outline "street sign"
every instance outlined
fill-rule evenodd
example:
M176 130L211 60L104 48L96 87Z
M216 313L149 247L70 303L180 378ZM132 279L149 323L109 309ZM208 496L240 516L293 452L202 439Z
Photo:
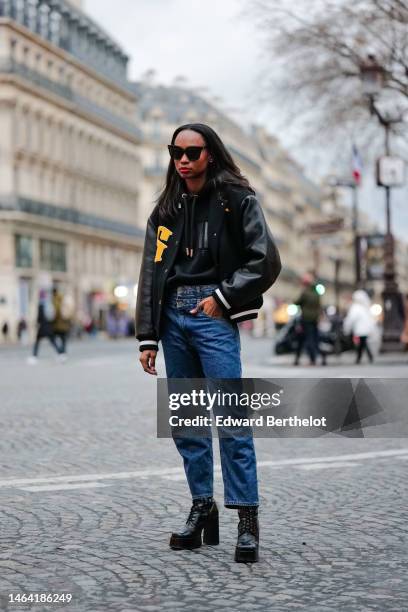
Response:
M370 235L361 235L357 237L358 261L358 280L363 282L367 281L380 280L384 279L385 251L385 236L382 234L374 234Z
M405 181L405 164L403 159L393 156L383 156L377 160L377 185L387 187L395 187L402 186Z

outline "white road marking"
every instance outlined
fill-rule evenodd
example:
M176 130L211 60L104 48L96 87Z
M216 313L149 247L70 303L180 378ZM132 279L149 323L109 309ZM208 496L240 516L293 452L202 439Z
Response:
M180 473L184 473L183 468L155 468L142 470L126 472L108 473L102 473L54 476L47 477L8 479L0 480L0 487L5 487L27 485L44 483L73 482L89 481L127 479L143 477L160 476L164 474Z
M180 474L164 475L162 476L167 480L176 481L180 481L185 480L185 474L184 469L182 469ZM221 464L214 464L214 468L213 471L215 476L223 474L222 473Z
M295 465L313 463L323 463L339 461L372 459L384 457L397 457L405 454L408 458L408 448L405 449L394 449L379 451L371 451L356 453L318 457L304 457L288 459L267 461L258 461L257 464L261 467L278 467L286 465Z
M49 485L54 486L65 483L69 485L73 483L83 483L83 488L94 486L101 480L128 480L140 478L144 479L156 476L162 478L173 478L184 477L184 467L167 468L162 467L160 468L148 468L141 470L124 472L68 475L30 478L12 478L0 480L0 487L13 487L22 488L26 486L25 490L33 490L33 487L39 487ZM404 449L395 449L374 451L317 457L305 457L277 460L265 460L257 462L258 467L266 467L278 469L285 466L298 466L316 464L323 464L327 465L334 463L392 457L399 459L408 459L408 448ZM215 463L214 472L221 472L221 466Z
M25 486L19 488L22 490L32 492L59 491L57 490L67 490L83 488L88 488L105 487L110 486L107 484L91 482L87 482L85 483L72 484L58 485L54 485L32 486Z
M338 462L324 463L315 463L303 465L295 466L298 468L296 469L309 470L330 469L335 468L360 466L360 463L343 461Z

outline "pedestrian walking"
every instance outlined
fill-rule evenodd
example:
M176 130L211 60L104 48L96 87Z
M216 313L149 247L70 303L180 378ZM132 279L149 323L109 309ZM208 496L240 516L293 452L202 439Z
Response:
M26 321L23 317L19 319L17 326L17 337L19 342L23 345L27 344L28 342L27 323Z
M4 321L2 327L2 328L3 341L6 343L8 342L9 334L9 325L7 321Z
M321 311L320 297L315 288L313 276L307 272L301 279L303 290L295 303L301 310L301 314L298 325L297 336L298 340L294 364L295 366L299 365L301 356L304 349L308 352L311 365L315 365L317 356L319 352L318 344L319 340L318 331L318 324Z
M275 281L281 269L279 254L254 191L243 176L221 140L211 127L199 123L182 125L174 133L169 146L170 158L165 186L148 221L136 303L136 336L140 342L140 363L147 373L156 375L155 362L160 340L163 348L167 378L241 378L239 322L256 318L263 303L262 295ZM259 500L255 449L251 430L250 435L219 437L220 452L224 485L224 506L238 510L239 520L235 560L239 562L257 562L259 536L258 513ZM218 544L218 508L213 496L213 458L211 432L208 437L172 437L183 460L186 476L192 499L192 506L185 525L171 535L170 546L174 549L189 549L199 547L203 530L205 543Z
M373 363L373 356L368 343L369 337L375 332L375 320L370 310L371 302L367 293L363 290L356 290L352 296L352 303L349 309L343 324L343 329L345 334L352 334L356 350L356 364L360 363L364 352L366 352L370 362Z
M64 297L54 286L52 293L52 300L54 311L54 317L52 325L54 338L58 341L61 354L66 355L67 349L67 340L71 324L70 319L70 313L68 310L68 302L65 295Z
M52 302L49 298L47 290L41 290L39 296L39 301L37 315L37 332L32 354L28 359L29 364L36 364L38 361L38 355L40 344L43 338L47 338L56 351L61 361L65 358L61 355L62 352L56 342L53 330L53 321L55 317L55 311Z

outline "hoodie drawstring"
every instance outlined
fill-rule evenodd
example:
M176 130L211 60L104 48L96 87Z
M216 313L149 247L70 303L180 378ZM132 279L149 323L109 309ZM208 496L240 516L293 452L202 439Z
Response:
M191 211L190 230L190 257L193 257L193 253L195 228L194 220L195 214L195 207L198 196L199 195L195 194L192 197L192 207Z
M184 229L185 233L186 253L187 257L193 257L194 249L194 227L195 207L198 196L198 194L194 194L190 195L183 192L182 197L184 205ZM191 211L190 215L190 206L188 202L189 197L192 198Z
M186 248L186 252L187 256L188 256L189 232L189 228L188 207L189 209L188 202L188 194L184 193L182 195L184 210L184 231Z

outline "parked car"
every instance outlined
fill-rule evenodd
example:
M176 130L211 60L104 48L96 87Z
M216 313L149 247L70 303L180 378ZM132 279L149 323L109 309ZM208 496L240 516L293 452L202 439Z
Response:
M346 336L342 330L342 321L340 317L326 317L319 325L319 352L324 356L332 354L338 354L345 351L352 350L354 347L351 336ZM276 336L275 345L275 354L279 355L295 353L297 348L299 336L302 332L300 315L296 315L283 327L279 331Z

